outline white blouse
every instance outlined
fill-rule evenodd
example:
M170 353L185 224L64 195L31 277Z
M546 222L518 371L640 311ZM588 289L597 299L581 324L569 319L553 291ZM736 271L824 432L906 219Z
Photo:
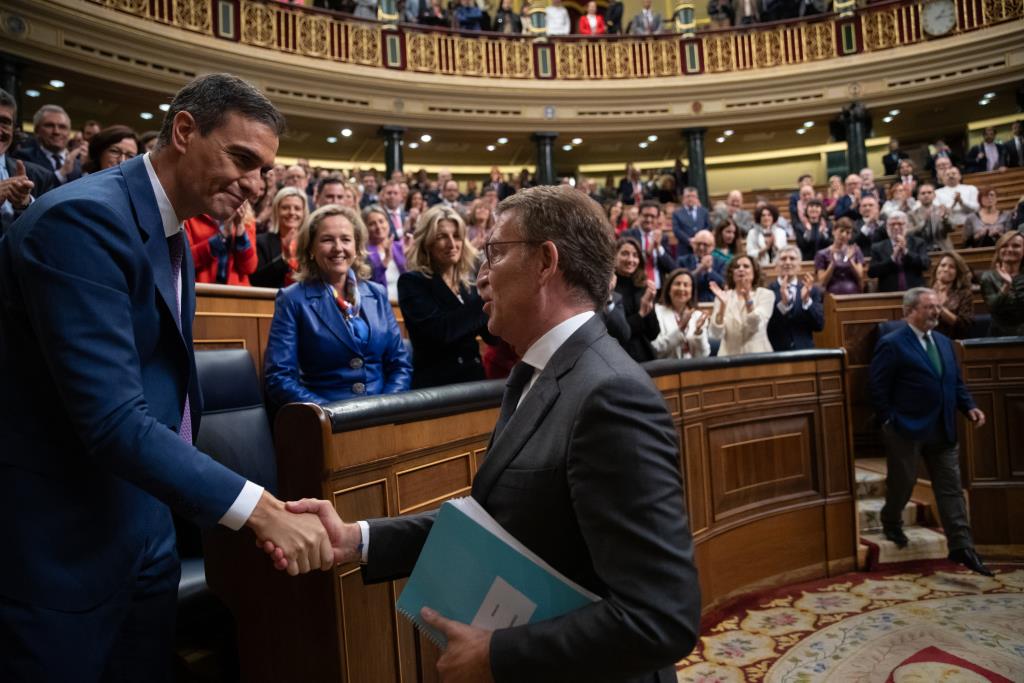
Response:
M713 311L709 323L711 336L721 341L717 356L723 356L774 351L767 336L767 326L772 314L776 296L772 290L759 287L750 294L754 302L753 311L748 313L744 301L739 300L734 289L726 291L726 304L722 325L716 325L716 320L723 303L716 298Z
M660 304L656 304L655 311L661 330L659 336L651 343L657 358L702 358L710 355L710 345L708 335L709 320L705 322L699 334L696 331L697 323L701 316L701 312L696 310L690 318L684 333L679 327L676 312L670 307Z

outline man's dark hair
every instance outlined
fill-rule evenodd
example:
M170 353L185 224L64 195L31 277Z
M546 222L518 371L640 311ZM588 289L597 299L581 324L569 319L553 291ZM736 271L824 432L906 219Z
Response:
M14 118L17 119L17 104L15 98L6 91L0 88L0 106L11 108L13 110Z
M641 203L640 208L641 213L644 209L653 208L657 209L660 215L662 209L661 205L658 201L652 200L646 200Z
M801 182L805 179L812 179L813 181L813 176L810 174L805 173L805 174L800 175L798 178L798 184L803 183Z
M339 184L346 187L347 183L339 176L335 175L329 175L318 180L316 185L315 192L317 196L323 193L325 186L332 184Z
M230 74L220 73L198 77L182 88L174 97L164 119L158 138L158 147L170 144L173 122L177 113L185 111L192 115L196 122L200 135L205 136L221 125L229 113L237 113L246 118L265 124L279 136L285 132L286 127L284 118L267 97L252 85Z
M524 240L542 242L550 241L555 244L559 257L559 268L566 283L578 293L578 301L600 309L606 301L615 258L614 233L600 205L588 196L568 186L535 186L510 196L498 204L495 212L498 216L510 212Z

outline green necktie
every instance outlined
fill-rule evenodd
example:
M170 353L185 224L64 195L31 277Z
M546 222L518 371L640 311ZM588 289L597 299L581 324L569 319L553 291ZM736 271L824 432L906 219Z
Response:
M942 376L942 362L937 348L933 341L930 333L924 334L926 352L930 360L938 375Z

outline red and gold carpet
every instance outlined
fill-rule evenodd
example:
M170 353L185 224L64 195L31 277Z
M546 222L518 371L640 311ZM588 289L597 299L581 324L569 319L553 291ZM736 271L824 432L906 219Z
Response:
M997 575L992 579L977 575L944 561L905 565L896 570L851 574L748 595L704 616L702 636L694 652L677 666L680 683L733 683L752 681L767 683L809 683L823 681L847 683L941 683L966 682L1019 683L1024 681L1024 565L1012 563L990 565Z

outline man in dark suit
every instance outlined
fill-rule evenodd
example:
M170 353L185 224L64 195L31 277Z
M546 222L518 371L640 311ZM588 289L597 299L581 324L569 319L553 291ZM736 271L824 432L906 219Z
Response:
M880 420L887 456L886 501L881 513L885 536L900 548L906 547L908 540L902 529L902 511L910 497L917 478L918 458L923 457L927 466L949 549L949 559L981 574L992 576L975 552L968 522L960 478L955 411L963 412L978 428L985 424L985 415L975 404L963 382L950 340L935 330L942 309L935 291L920 287L908 290L902 301L906 326L881 338L876 346L870 367L869 392Z
M0 662L7 681L158 681L169 680L179 568L170 508L200 525L250 526L258 537L281 545L291 574L332 564L331 547L318 519L287 513L282 502L192 447L201 409L191 338L195 305L192 261L180 221L204 213L223 220L256 195L261 167L272 165L284 119L261 93L234 77L217 74L194 80L175 96L161 131L158 151L57 189L36 200L0 241L0 457L0 516L4 521L6 562L0 563Z
M1024 129L1022 129L1022 121L1018 120L1013 122L1011 126L1011 137L1005 145L1006 155L1006 167L1024 167Z
M676 433L662 398L646 374L607 333L598 312L606 303L614 256L612 232L599 206L569 187L542 186L518 194L502 203L477 281L489 316L489 330L509 342L523 359L512 372L488 452L474 480L471 494L505 529L554 568L604 599L555 619L487 632L424 610L423 618L446 634L449 646L437 664L442 675L461 681L584 681L675 682L674 663L689 652L697 636L700 601L679 475ZM365 581L395 580L410 573L434 519L433 513L343 525L329 501L290 503L291 510L316 510L330 528L339 560L364 562Z
M944 173L950 166L959 166L959 160L953 153L950 147L941 139L937 139L934 145L934 154L930 155L926 163L925 170L931 172L935 181L941 186L944 180Z
M799 269L801 256L799 248L794 245L786 245L777 257L779 276L769 287L775 293L775 306L768 324L767 333L773 349L777 351L784 351L814 348L813 333L822 330L824 326L824 317L821 292L814 284L813 274L807 271L802 278L797 275Z
M1006 151L1003 144L995 139L996 132L994 127L990 126L984 129L982 142L971 147L967 154L965 172L970 173L1002 170L1006 169Z
M707 209L701 206L697 189L693 187L684 187L682 205L672 214L672 229L678 243L678 257L692 253L690 242L691 238L700 230L707 230L711 229L710 218Z
M35 137L25 142L12 152L13 156L54 171L58 183L63 184L80 178L82 174L82 158L87 155L88 146L80 143L75 149L68 149L71 130L71 121L64 109L56 105L44 105L35 114L33 118Z
M862 253L869 254L873 245L878 242L885 240L888 236L885 226L885 222L880 215L880 205L877 199L872 195L865 195L860 200L858 209L859 217L855 222L854 242L861 248Z
M723 257L713 254L714 246L714 236L710 230L701 230L692 237L690 242L693 249L693 253L680 256L677 261L677 265L690 271L697 289L697 298L699 302L712 302L716 299L711 289L712 281L724 290L725 286L724 272L728 263Z
M56 181L54 174L46 168L19 159L15 159L8 154L13 140L13 128L16 117L16 102L10 94L0 88L0 236L15 221L34 199L52 188Z
M648 200L641 204L638 227L624 231L623 236L633 237L640 245L644 252L644 257L647 279L653 281L657 290L660 290L666 276L674 269L676 264L670 253L670 247L667 235L663 235L658 225L661 215L661 210L659 202Z
M381 204L387 214L391 237L398 240L402 240L404 233L404 223L407 216L403 206L401 186L400 182L392 180L387 182L380 194Z
M909 158L908 154L899 148L899 141L895 138L890 138L888 151L882 158L884 169L884 174L888 176L896 174L901 160Z
M927 244L921 239L913 235L906 235L907 217L903 212L895 211L888 216L885 229L889 238L871 245L871 260L868 271L869 278L878 278L878 292L904 291L911 288L925 286L924 275L927 271L930 263Z

